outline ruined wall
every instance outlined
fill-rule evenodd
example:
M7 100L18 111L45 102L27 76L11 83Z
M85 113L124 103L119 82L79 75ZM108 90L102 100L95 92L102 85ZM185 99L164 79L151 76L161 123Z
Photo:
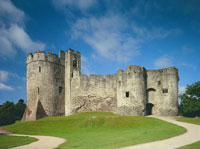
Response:
M90 75L89 77L86 75L81 75L81 57L80 53L78 53L70 49L66 53L65 58L66 56L65 63L66 64L65 71L65 82L66 86L65 93L65 115L68 115L79 112L94 111L113 111L116 106L116 79L115 75L109 75L105 76L97 75Z
M24 119L27 120L32 120L39 119L39 118L47 116L64 115L64 86L65 88L64 81L64 70L65 72L64 65L64 52L60 51L60 59L56 54L48 53L47 57L44 52L38 51L33 54L30 53L27 58L27 107L24 115Z
M132 65L131 65L127 67L125 72L124 72L121 70L118 71L117 76L117 108L117 113L124 115L145 115L146 97L146 71L143 67Z
M178 72L176 68L165 68L167 69L153 70L147 70L147 101L148 103L152 103L154 105L152 109L152 114L155 115L173 116L177 115L178 111Z
M72 79L72 88L76 88L77 89L72 90L71 94L73 110L73 113L79 112L94 111L113 111L114 113L116 106L116 76L114 75L108 75L104 76L100 75L90 75L89 77L86 75L81 75L78 79L75 75Z

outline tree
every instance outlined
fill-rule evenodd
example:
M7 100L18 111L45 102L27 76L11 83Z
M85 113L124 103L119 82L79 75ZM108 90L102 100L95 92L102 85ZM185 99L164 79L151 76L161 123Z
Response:
M24 100L22 99L20 99L17 104L15 104L12 102L6 101L4 104L0 106L0 126L5 125L11 124L13 123L17 120L21 120L22 117L25 110L26 105L24 104Z
M187 85L186 90L186 92L180 95L179 96L181 100L180 105L180 111L182 115L183 113L183 116L193 117L198 116L200 116L200 81L196 82L191 85Z
M26 105L24 104L24 100L22 99L20 99L17 104L15 104L14 108L15 106L15 120L21 120L21 119L23 116L24 110L25 112Z
M10 124L15 122L15 114L14 103L12 102L7 101L1 106L0 111L0 126L3 125Z

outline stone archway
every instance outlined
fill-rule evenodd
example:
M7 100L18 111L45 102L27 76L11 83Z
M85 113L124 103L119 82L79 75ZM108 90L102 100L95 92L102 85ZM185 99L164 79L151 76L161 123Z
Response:
M146 115L152 115L153 113L154 102L155 98L154 100L155 97L155 93L157 91L153 88L148 88L147 91L147 98L146 111Z

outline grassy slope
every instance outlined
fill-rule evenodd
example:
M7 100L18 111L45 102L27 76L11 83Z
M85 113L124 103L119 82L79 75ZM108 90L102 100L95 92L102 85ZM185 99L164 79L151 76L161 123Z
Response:
M196 124L200 125L200 118L194 118L182 117L178 117L177 120L180 121L189 123ZM182 149L199 149L200 147L200 141L197 142L186 146L179 148Z
M24 145L31 143L35 141L37 141L37 139L35 138L28 137L14 136L0 135L0 149L7 149L13 147Z
M110 148L130 145L152 141L157 140L165 139L185 132L184 128L153 118L149 117L141 117L121 116L110 113L100 112L101 113L91 112L89 113L81 113L66 117L50 117L44 118L40 120L28 122L22 122L11 125L5 126L4 128L16 133L30 134L43 135L56 136L66 138L67 142L61 145L60 148L79 148L83 149L98 148Z

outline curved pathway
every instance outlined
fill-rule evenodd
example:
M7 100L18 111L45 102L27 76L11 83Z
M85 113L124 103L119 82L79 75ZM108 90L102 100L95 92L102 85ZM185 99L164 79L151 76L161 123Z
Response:
M176 148L190 144L191 144L195 142L200 141L200 125L198 125L182 122L176 121L175 118L170 117L166 117L152 116L153 117L178 125L183 127L187 129L187 132L181 135L177 136L167 139L159 141L157 141L141 144L130 146L120 148L122 149L172 149Z
M1 129L0 128L0 133L2 134L6 134L12 136L24 136L33 137L38 139L38 141L25 145L12 148L13 149L54 149L58 147L58 146L66 141L66 139L62 138L55 137L49 136L45 136L29 135L13 134L5 131Z

